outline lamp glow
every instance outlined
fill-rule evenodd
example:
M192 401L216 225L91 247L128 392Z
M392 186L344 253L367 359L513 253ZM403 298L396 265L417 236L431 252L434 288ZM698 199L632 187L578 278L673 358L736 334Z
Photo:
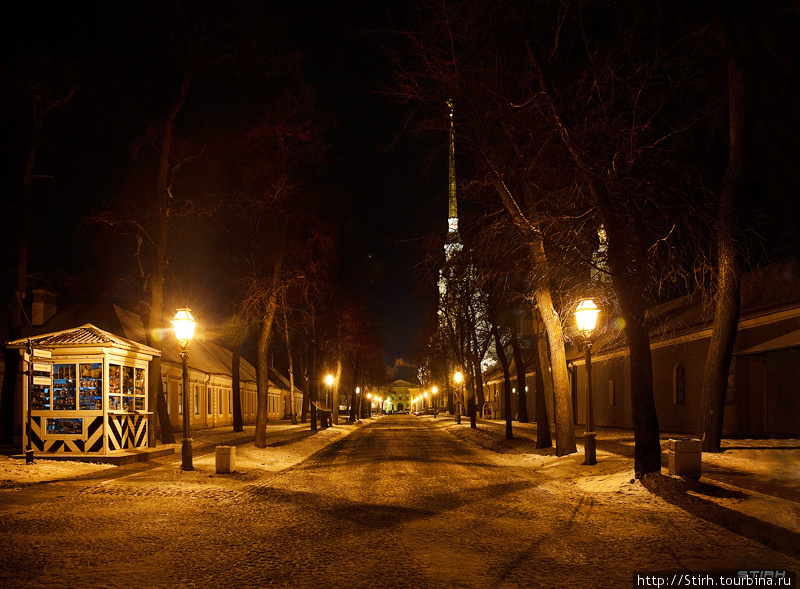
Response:
M332 386L332 385L334 381L334 377L330 374L329 373L326 377L326 383L329 387Z
M186 308L182 309L178 309L174 318L171 322L173 326L176 338L180 343L183 348L186 348L192 340L196 323L189 309Z
M575 312L576 321L579 329L584 336L588 336L595 328L599 310L591 299L584 299L579 304Z

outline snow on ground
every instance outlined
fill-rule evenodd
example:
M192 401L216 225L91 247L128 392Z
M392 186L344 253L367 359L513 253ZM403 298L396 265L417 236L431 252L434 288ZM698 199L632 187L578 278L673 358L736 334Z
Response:
M535 475L547 477L541 486L556 493L565 491L603 494L623 500L631 494L644 501L662 501L671 494L711 502L800 534L800 501L779 497L780 493L761 492L713 479L713 472L699 482L685 481L676 477L663 476L644 485L633 477L632 432L622 430L600 430L598 436L597 465L583 466L583 447L578 443L578 452L567 456L557 457L553 448L535 449L535 430L531 424L514 424L514 440L506 440L503 422L480 422L477 429L472 429L466 417L459 426L450 418L410 417L410 419L423 419L464 441L491 451L498 463ZM151 468L126 476L127 481L148 486L177 487L188 484L192 486L234 488L291 467L362 426L381 418L375 418L352 424L344 423L312 434L283 423L269 424L268 447L259 450L250 442L236 446L234 474L216 475L214 445L253 435L253 426L246 427L244 433L233 433L230 427L196 433L194 471L185 472L180 469L180 445L174 455L153 460L164 468ZM797 488L800 477L800 440L724 440L722 454L703 454L704 469L738 473L740 477L762 481L762 490L768 491L771 483L777 488ZM0 488L10 488L49 481L71 480L92 477L113 477L119 467L101 464L44 460L27 465L23 459L0 455ZM667 439L676 436L662 435L662 444L666 449ZM616 450L612 452L601 449L606 443Z
M231 427L195 432L193 464L195 471L187 472L181 470L180 442L175 445L176 451L174 455L151 460L150 464L161 464L168 468L151 469L129 476L138 481L171 483L192 482L205 485L210 484L227 486L249 481L263 475L284 470L297 464L316 452L348 434L353 429L374 420L363 420L356 425L350 424L337 425L313 434L309 431L297 432L298 428L287 423L269 424L267 446L263 449L255 448L252 442L237 446L235 453L235 472L229 475L217 475L214 447L238 438L253 437L254 426L246 426L244 432L234 433ZM55 460L38 459L32 464L26 464L24 459L0 455L0 488L9 488L30 484L78 479L96 475L104 471L111 477L120 468L114 465ZM297 434L289 443L283 442L282 432L291 436L290 432ZM277 435L277 442L271 438Z
M627 495L638 495L641 500L661 501L677 498L698 503L709 502L800 534L800 502L786 498L781 489L796 488L800 485L800 439L725 439L722 444L724 452L717 454L703 453L703 468L709 471L717 470L697 482L669 476L667 468L662 468L662 477L649 477L645 484L634 478L632 432L624 430L598 430L597 465L584 466L583 444L577 443L577 453L557 458L553 448L535 449L536 431L532 424L513 424L514 440L506 440L504 422L479 422L476 429L471 428L468 419L462 419L462 425L455 425L451 419L441 419L439 425L457 437L498 453L499 461L509 466L523 467L531 472L546 475L550 479L540 486L556 492L573 489L592 494L611 494L622 499ZM740 481L760 481L763 492L737 486L736 477ZM723 482L724 476L714 476L719 470L736 475L734 484ZM662 450L666 451L669 438L686 436L662 434ZM618 450L610 453L601 449L605 442Z
M18 459L0 455L0 488L17 486L21 485L78 478L104 471L117 469L113 465L67 461L36 460L33 464L26 464L25 459Z

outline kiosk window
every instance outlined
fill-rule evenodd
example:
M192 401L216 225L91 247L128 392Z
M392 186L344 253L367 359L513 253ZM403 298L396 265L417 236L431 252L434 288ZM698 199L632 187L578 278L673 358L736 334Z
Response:
M51 386L33 385L31 392L31 410L51 410Z
M54 380L53 409L58 410L76 410L76 368L74 364L56 364L54 367Z
M103 394L102 375L102 363L79 364L80 381L79 400L79 408L90 410L102 410L102 398Z
M50 435L83 435L83 422L82 418L47 418L46 423L46 432Z
M121 366L116 364L109 364L109 410L122 410L121 383Z
M122 366L122 383L123 405L123 409L130 411L134 409L134 368L129 366Z
M134 373L135 376L134 383L135 409L143 411L146 409L145 378L145 370L142 368L135 368Z

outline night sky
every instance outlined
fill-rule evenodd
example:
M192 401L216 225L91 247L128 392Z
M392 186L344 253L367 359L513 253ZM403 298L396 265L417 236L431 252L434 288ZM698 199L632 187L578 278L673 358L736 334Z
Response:
M293 2L262 5L282 20L286 42L297 46L305 56L303 68L307 81L315 87L320 105L337 123L328 133L332 160L323 173L331 193L343 197L335 212L349 217L343 253L354 291L363 290L385 339L384 360L391 366L397 358L410 359L416 331L425 313L418 289L423 238L435 232L446 232L447 184L444 149L436 170L424 163L427 146L403 133L402 109L379 91L389 80L389 71L382 47L390 32L400 26L405 8L402 3L360 2ZM6 138L2 143L3 175L3 250L12 253L8 221L14 217L14 195L19 194L30 114L21 108L18 79L23 79L26 57L41 54L54 55L75 69L79 87L71 102L50 114L35 172L45 177L34 180L35 225L29 271L41 278L56 275L63 284L95 263L92 229L83 222L88 213L99 210L119 193L131 171L130 145L147 123L165 116L174 92L167 90L172 80L153 67L152 45L109 3L14 3L2 28L3 76L7 81L1 104ZM199 134L208 122L203 108L227 98L208 85L193 88L179 122L184 132L191 123ZM14 255L4 258L3 292L10 292ZM204 314L220 314L218 309L205 302ZM83 284L83 302L91 302L92 294ZM148 3L134 3L138 10L147 10Z
M164 118L175 95L175 76L160 64L164 49L131 21L131 15L143 16L162 3L8 2L0 32L2 86L0 100L3 140L0 144L2 207L0 211L0 246L4 252L0 288L10 294L14 267L14 228L31 116L23 97L31 56L48 55L59 64L69 64L70 75L48 77L63 93L75 79L79 88L68 104L50 114L35 170L32 245L29 267L33 284L54 284L66 299L92 303L109 292L108 285L92 283L91 274L99 265L118 264L123 257L97 256L97 230L84 222L88 214L100 210L123 190L135 171L130 147L150 122ZM344 227L342 249L350 290L363 293L383 331L385 361L391 366L398 357L410 360L415 335L426 313L426 301L420 296L421 264L431 236L445 237L447 209L446 120L439 139L430 134L424 141L405 130L405 109L381 91L392 80L384 45L413 20L410 2L265 2L256 5L279 22L284 44L297 47L304 55L303 70L306 80L315 88L320 106L337 122L328 132L331 161L319 175L330 200L325 221ZM765 249L775 259L800 255L797 235L799 178L796 174L798 115L797 78L784 72L797 69L797 40L774 50L780 61L755 61L754 86L763 89L752 109L755 176L756 222ZM204 134L240 122L227 103L238 98L236 82L210 78L193 86L176 132L202 140ZM209 322L224 321L225 301L212 287L215 277L205 277L208 291L204 300L195 289L185 298ZM427 308L435 296L430 278L427 282Z

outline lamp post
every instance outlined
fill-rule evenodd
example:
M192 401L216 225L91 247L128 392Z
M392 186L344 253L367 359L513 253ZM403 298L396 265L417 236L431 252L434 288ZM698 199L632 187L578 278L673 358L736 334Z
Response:
M586 401L586 430L584 436L584 442L585 456L584 465L593 465L597 463L596 456L596 435L594 431L592 400L591 361L591 349L592 345L591 336L594 331L599 310L591 299L584 299L579 304L575 312L576 321L583 338L585 353Z
M190 429L188 377L187 363L188 359L188 347L191 342L196 322L192 316L189 309L177 309L175 317L171 322L177 339L181 346L182 376L183 388L182 403L183 421L182 458L181 469L185 471L193 471L192 454L192 441L190 437Z
M463 380L463 376L461 372L457 371L454 375L454 380L457 386L457 398L455 411L456 415L455 423L461 424L461 407L458 406L463 404L463 397L461 388L461 384Z
M431 402L433 407L433 413L434 419L436 418L438 410L438 405L437 392L438 390L436 386L433 386L431 390L432 396Z

